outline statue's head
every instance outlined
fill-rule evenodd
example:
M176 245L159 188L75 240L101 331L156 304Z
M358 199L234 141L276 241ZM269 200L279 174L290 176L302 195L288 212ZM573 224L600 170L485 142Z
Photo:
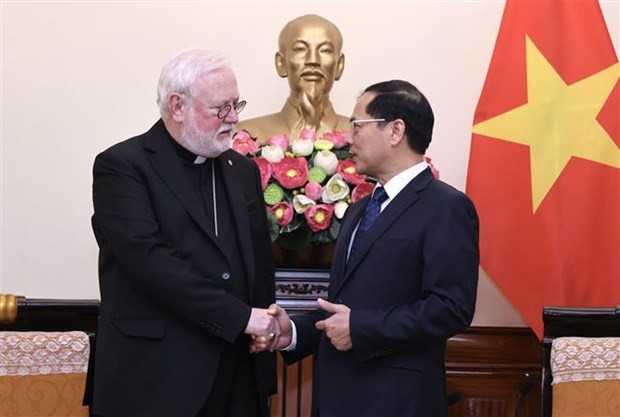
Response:
M317 15L304 15L287 23L282 30L279 37L279 50L276 54L275 59L276 69L281 77L287 78L291 91L296 92L304 92L311 97L315 97L329 94L335 81L340 79L343 72L345 59L342 50L343 40L339 29L331 22Z

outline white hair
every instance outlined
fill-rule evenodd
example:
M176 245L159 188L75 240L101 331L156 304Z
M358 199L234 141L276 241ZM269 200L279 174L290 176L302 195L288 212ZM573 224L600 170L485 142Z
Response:
M171 93L186 94L191 94L192 87L198 78L222 68L230 68L230 62L222 52L208 48L191 48L181 52L169 61L163 68L160 75L157 92L157 103L159 107L161 116L165 119L170 116L168 106L168 99Z

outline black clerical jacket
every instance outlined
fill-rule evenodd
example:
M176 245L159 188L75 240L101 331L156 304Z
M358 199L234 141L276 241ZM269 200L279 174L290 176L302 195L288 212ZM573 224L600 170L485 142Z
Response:
M159 416L194 416L204 404L213 385L220 354L244 333L252 306L267 307L274 301L274 277L271 256L271 249L258 169L251 160L230 150L214 159L227 193L230 211L219 215L231 217L240 250L233 255L226 252L216 236L204 203L189 180L161 119L146 133L113 146L97 156L94 165L92 226L100 249L99 272L101 307L94 363L90 366L87 393L92 391L92 412L106 416L154 417ZM254 357L262 410L267 411L267 392L274 384L273 355L264 353ZM236 279L235 270L243 271L249 304L232 294L231 283Z

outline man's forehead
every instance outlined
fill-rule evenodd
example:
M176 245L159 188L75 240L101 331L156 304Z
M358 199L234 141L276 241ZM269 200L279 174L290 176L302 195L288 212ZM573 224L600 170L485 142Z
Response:
M207 98L219 99L221 98L225 100L229 95L238 95L237 85L235 76L231 69L227 68L221 68L209 73L203 74L198 77L194 85L195 93Z
M376 98L377 93L372 91L370 92L362 92L358 98L357 103L364 106L370 102L375 96Z
M236 84L236 78L232 69L226 67L222 67L200 75L198 76L196 84L203 85L219 85Z
M365 92L367 93L362 93L356 102L353 112L353 118L359 118L367 115L366 108L368 104L377 94L373 92Z

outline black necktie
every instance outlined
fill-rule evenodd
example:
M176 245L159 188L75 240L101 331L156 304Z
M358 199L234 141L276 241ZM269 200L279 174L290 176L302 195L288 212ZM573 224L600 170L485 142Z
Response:
M365 211L360 221L350 250L349 259L351 259L355 250L359 246L362 236L368 231L379 216L381 211L381 205L388 197L388 196L383 187L377 187L374 192L365 209Z

